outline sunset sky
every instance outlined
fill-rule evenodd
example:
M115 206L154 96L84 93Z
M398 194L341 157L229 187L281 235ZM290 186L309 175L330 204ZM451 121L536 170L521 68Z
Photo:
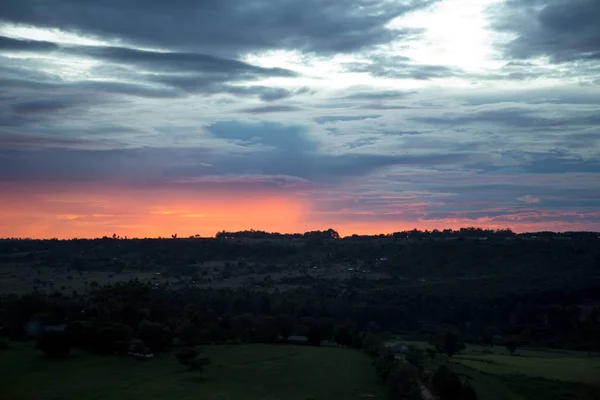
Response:
M6 0L0 1L0 237L95 237L114 234L131 237L213 235L220 230L254 229L289 232L334 228L344 235L469 226L529 231L548 230L600 230L600 1L592 0Z

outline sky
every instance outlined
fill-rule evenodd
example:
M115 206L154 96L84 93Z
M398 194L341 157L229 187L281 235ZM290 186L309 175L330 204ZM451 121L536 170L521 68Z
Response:
M218 231L252 229L293 233L333 227L343 235L385 233L409 229L439 229L472 226L530 231L600 230L600 1L594 0L107 0L5 0L0 3L0 237L72 238L111 235L134 237L213 235Z

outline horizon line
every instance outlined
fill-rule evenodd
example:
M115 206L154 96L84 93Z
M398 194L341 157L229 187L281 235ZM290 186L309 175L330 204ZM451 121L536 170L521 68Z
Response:
M203 236L199 234L184 236L180 236L176 233L169 236L154 236L136 237L122 236L115 234L91 237L52 237L48 238L32 237L0 237L0 241L51 241L92 240L159 240L166 239L170 240L199 239L216 239L218 234L222 232L235 234L236 233L251 232L264 233L270 235L278 235L285 236L302 235L313 232L326 232L330 230L337 232L334 228L329 228L324 230L315 230L303 232L274 232L252 229L232 231L223 230L217 231L213 236ZM479 230L492 233L499 232L512 232L514 236L538 234L549 234L549 233L561 235L568 234L596 234L600 236L600 231L586 230L561 230L555 231L549 230L516 232L509 228L492 229L470 226L466 226L457 229L447 228L442 229L422 230L415 228L408 230L402 230L391 232L384 232L369 234L354 233L347 235L339 235L339 239L355 237L391 237L395 234L415 231L426 234L443 233L448 230L454 233L460 233L461 229Z

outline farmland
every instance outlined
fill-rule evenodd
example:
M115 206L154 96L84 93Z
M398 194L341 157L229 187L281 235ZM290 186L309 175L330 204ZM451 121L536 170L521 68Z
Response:
M218 398L354 398L379 394L383 385L395 400L429 384L436 395L447 389L444 382L456 383L466 399L473 399L473 391L480 399L519 400L534 398L555 400L574 399L590 400L597 397L598 355L600 348L600 248L596 235L551 236L538 239L523 237L470 237L471 231L456 234L403 233L397 236L334 238L329 232L289 237L248 238L231 235L214 238L55 240L0 240L0 341L11 340L11 347L0 355L14 398L132 398L152 387L150 398L172 392L185 399L195 395ZM404 360L388 353L383 342L409 339L405 344L426 349L436 347L438 356L421 366L418 355ZM180 348L201 350L194 363L209 357L213 362L203 376L185 369L197 364L178 364L172 354ZM149 363L134 361L126 357L132 347L156 354ZM450 360L442 350L448 337L467 347L454 352ZM446 364L453 371L433 385L433 376ZM35 341L42 343L54 340L49 347L32 350ZM40 383L33 388L25 383L32 380ZM292 342L315 346L293 347ZM333 342L345 349L327 347ZM513 342L516 353L507 350Z
M70 357L59 360L47 360L29 344L11 343L11 347L0 354L0 374L2 378L4 399L17 400L74 399L84 400L173 399L201 399L228 400L278 399L305 400L383 398L384 388L371 366L369 358L361 351L328 347L264 345L205 346L198 349L212 360L212 365L202 374L189 370L178 364L172 354L164 354L155 359L143 361L125 357L97 356L75 351Z
M432 372L440 365L445 364L464 378L469 380L481 398L493 400L518 400L541 399L546 400L573 399L592 400L600 398L600 353L595 353L541 349L518 349L513 356L505 347L497 346L492 348L474 345L468 345L464 351L450 359L443 355L438 355L435 359L427 361L426 368ZM423 349L431 347L428 343L416 341L401 341L401 343Z

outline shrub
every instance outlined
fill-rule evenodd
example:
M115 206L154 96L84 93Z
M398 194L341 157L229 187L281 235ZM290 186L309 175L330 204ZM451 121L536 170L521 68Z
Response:
M170 345L172 337L171 336L171 331L166 327L158 323L155 323L145 320L140 325L138 332L139 339L148 347L153 351L161 351Z
M419 368L422 368L424 363L424 354L422 350L418 348L414 347L411 347L405 356L406 361L415 366Z
M431 381L434 392L438 395L441 400L449 400L458 399L461 393L462 385L459 377L445 366L440 366L434 374Z
M191 361L197 357L197 352L194 350L190 348L184 348L186 349L182 349L176 353L175 352L175 356L180 364L188 366L190 365Z
M431 359L433 359L435 358L437 354L437 350L433 348L427 348L426 351L428 355Z
M65 356L70 353L70 343L69 339L67 335L63 333L45 332L38 339L36 343L36 348L42 351L48 357L56 357Z
M209 358L205 357L196 357L192 359L191 359L188 365L189 369L194 371L198 371L202 374L204 370L205 367L211 364L211 360Z

